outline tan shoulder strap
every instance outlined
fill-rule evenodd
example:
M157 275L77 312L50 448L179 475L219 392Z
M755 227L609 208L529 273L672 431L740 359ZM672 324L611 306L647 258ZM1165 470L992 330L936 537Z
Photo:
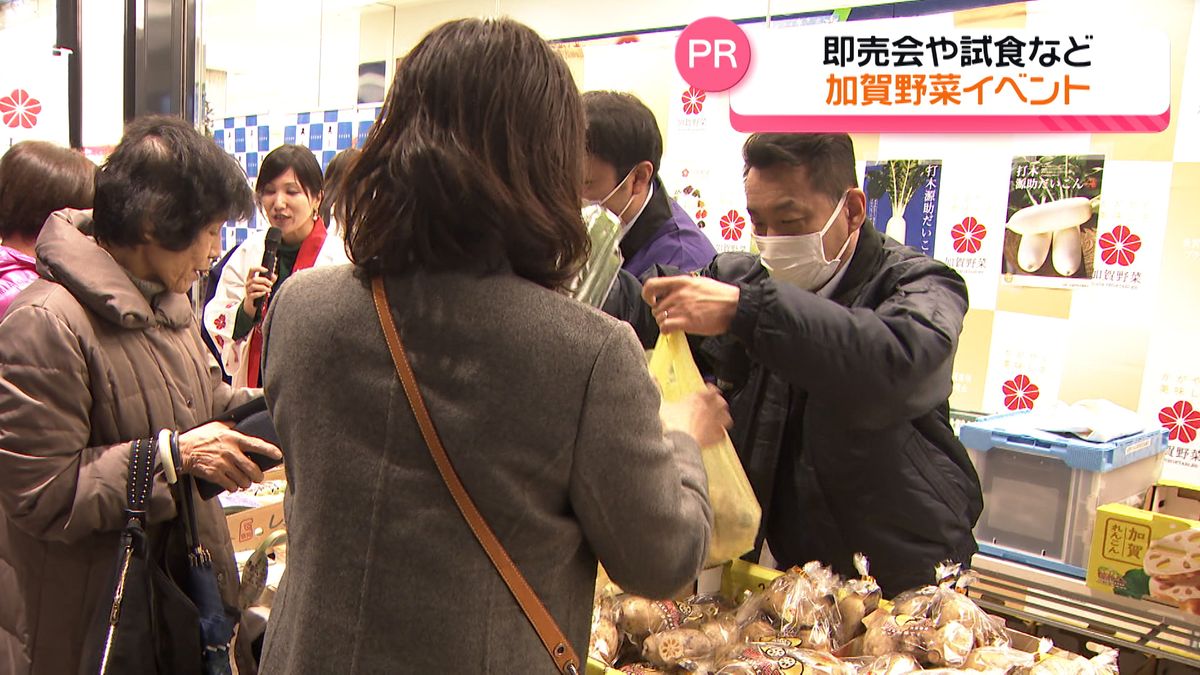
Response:
M440 474L465 520L536 631L559 671L568 675L578 675L580 660L557 624L513 562L480 513L460 479L445 451L423 400L390 310L382 277L376 275L372 280L374 304L398 375L421 432Z

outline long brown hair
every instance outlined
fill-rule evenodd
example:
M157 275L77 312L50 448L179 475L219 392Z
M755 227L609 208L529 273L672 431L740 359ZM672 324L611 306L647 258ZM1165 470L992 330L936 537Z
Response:
M506 269L548 288L561 288L576 275L588 255L588 239L579 213L585 128L580 98L565 62L530 28L511 20L464 19L446 23L433 30L409 53L398 69L380 118L369 135L361 155L343 182L346 191L334 206L337 219L344 224L351 259L369 272L399 272L412 269L498 271Z

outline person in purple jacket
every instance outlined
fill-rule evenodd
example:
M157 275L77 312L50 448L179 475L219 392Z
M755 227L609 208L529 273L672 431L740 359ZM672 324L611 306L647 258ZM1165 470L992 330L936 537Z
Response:
M15 144L0 159L0 275L0 319L6 313L10 304L23 289L38 278L35 263L35 243L44 223L53 212L65 208L90 209L92 205L96 166L80 153L48 142L26 141Z
M582 96L587 121L586 142L587 148L583 192L585 203L602 205L618 217L623 227L621 245L625 270L637 278L657 264L673 267L686 272L706 267L716 255L714 247L680 205L670 198L658 174L663 148L662 138L654 115L640 100L630 94L608 91L591 91Z

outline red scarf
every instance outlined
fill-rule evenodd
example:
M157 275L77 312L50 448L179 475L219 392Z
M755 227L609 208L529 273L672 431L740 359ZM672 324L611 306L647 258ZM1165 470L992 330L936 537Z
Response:
M311 232L302 244L293 267L291 274L312 267L326 239L327 231L322 219L318 218L315 222ZM253 388L260 387L261 355L263 337L261 328L262 322L257 322L251 332L248 361L247 386ZM264 317L270 298L270 293L263 303L262 313Z

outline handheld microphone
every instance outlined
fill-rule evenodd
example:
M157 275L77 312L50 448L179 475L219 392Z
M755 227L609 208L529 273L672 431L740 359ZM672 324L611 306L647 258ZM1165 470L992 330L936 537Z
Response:
M269 227L266 234L265 246L261 266L267 270L268 275L273 273L276 263L277 252L281 242L282 234L281 230L276 227ZM256 314L260 313L266 296L257 299L254 303Z

